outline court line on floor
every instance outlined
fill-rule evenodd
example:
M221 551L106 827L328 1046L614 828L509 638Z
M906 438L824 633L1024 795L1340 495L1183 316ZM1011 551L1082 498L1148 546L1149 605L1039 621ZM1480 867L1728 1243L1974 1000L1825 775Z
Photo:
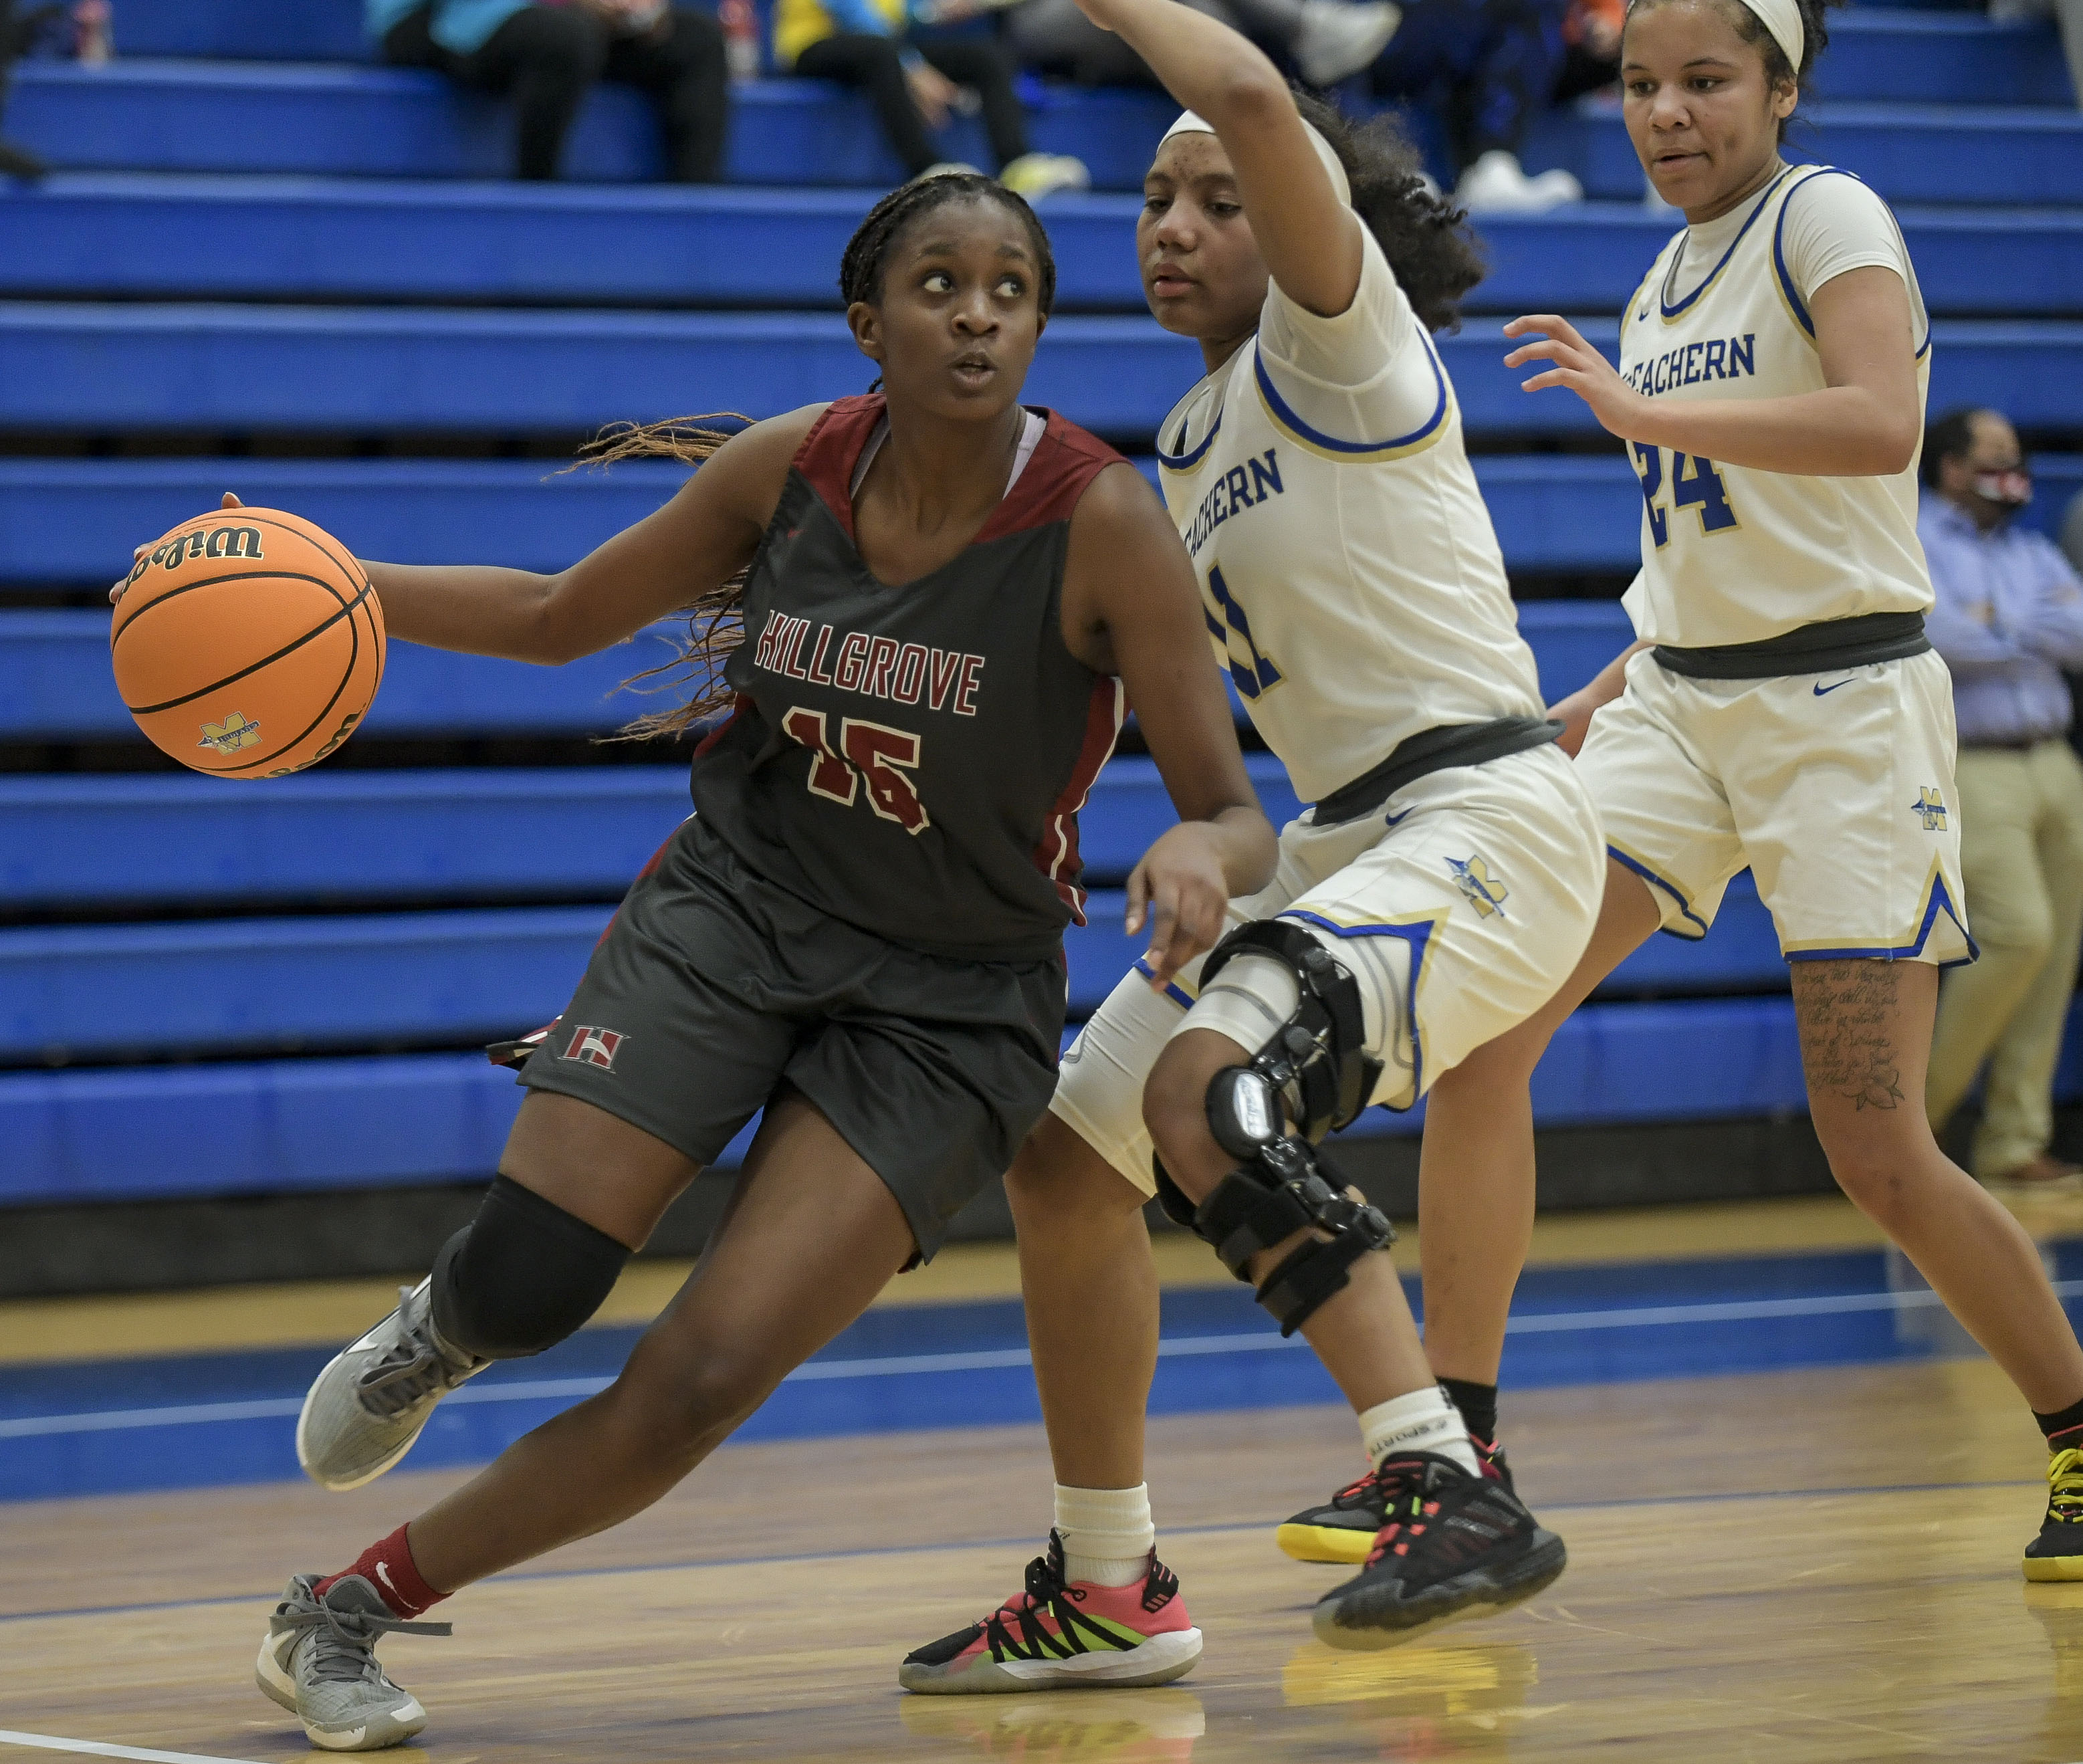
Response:
M254 1764L254 1761L229 1759L216 1754L205 1755L131 1747L116 1744L78 1740L0 1729L0 1744L70 1753L142 1761L149 1764Z
M495 1578L505 1583L712 1569L774 1567L975 1550L1032 1550L1036 1538L1030 1534L1009 1537L971 1538L813 1552L798 1551L750 1556L678 1559L501 1573ZM2043 1478L1984 1480L1934 1484L1891 1484L1736 1491L1540 1503L1542 1513L1618 1510L1684 1504L1944 1493L2044 1488ZM55 1608L0 1614L0 1626L32 1621L108 1617L258 1603L277 1596L264 1592L242 1592L199 1598L140 1602L122 1605ZM1266 1521L1164 1527L1164 1537L1222 1537L1272 1530Z
M1667 1327L1678 1325L1929 1309L1941 1306L1940 1296L1927 1289L1898 1292L1835 1294L1515 1315L1506 1322L1506 1336ZM0 1419L0 1440L295 1416L301 1410L302 1398L283 1398ZM1027 1368L1032 1364L1030 1350L1024 1348L805 1362L787 1375L784 1383ZM585 1398L607 1388L611 1378L591 1377L471 1385L445 1399L451 1406ZM1161 1338L1156 1350L1160 1359L1307 1348L1305 1340L1257 1332ZM2083 1296L2083 1280L2052 1283L2058 1298Z

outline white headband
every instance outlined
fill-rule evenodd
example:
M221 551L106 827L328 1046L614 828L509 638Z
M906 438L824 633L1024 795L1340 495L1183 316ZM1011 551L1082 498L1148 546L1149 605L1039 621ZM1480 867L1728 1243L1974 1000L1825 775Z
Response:
M1805 30L1799 9L1794 0L1743 0L1743 3L1761 22L1786 57L1789 66L1798 77L1805 50Z
M1304 119L1300 119L1318 158L1324 167L1341 202L1350 206L1352 199L1349 178L1334 150L1319 130ZM1160 146L1176 135L1190 133L1214 134L1217 132L1203 119L1190 111L1182 112L1160 139ZM1792 0L1778 0L1778 3L1792 6Z

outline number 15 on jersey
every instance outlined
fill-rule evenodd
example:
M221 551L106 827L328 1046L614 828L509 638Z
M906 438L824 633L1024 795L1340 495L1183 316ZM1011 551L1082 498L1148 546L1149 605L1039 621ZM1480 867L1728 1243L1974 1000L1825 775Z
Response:
M1665 450L1644 443L1630 443L1632 457L1639 478L1654 545L1660 549L1668 542L1670 516L1675 511L1692 507L1696 511L1703 536L1736 529L1741 524L1727 497L1726 485L1710 459L1679 453L1671 453L1668 484L1671 508L1667 509L1659 500L1666 487Z

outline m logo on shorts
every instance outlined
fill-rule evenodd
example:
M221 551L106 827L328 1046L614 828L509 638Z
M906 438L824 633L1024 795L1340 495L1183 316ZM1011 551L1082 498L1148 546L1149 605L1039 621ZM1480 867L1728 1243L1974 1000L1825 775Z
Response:
M1482 917L1503 916L1503 903L1510 893L1500 879L1494 878L1489 872L1486 860L1478 854L1464 861L1447 858L1445 861L1457 888Z
M1946 830L1947 824L1947 809L1937 790L1932 786L1920 787L1919 800L1912 807L1912 811L1920 817L1924 830L1932 832Z
M602 1069L611 1069L619 1046L626 1039L625 1034L597 1027L577 1026L562 1058L589 1063Z

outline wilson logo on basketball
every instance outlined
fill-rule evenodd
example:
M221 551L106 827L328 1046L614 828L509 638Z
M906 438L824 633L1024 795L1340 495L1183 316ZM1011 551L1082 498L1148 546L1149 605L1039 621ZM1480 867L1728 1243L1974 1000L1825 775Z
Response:
M229 754L257 744L260 737L260 725L257 720L249 721L240 713L234 711L221 724L204 723L201 726L202 738L196 745L212 749L222 754Z
M176 536L164 542L137 561L129 579L133 584L154 564L171 570L192 559L229 558L263 559L261 530L254 526L222 526Z
M627 1038L623 1033L596 1027L577 1026L562 1058L579 1061L604 1069L611 1069L619 1047Z

